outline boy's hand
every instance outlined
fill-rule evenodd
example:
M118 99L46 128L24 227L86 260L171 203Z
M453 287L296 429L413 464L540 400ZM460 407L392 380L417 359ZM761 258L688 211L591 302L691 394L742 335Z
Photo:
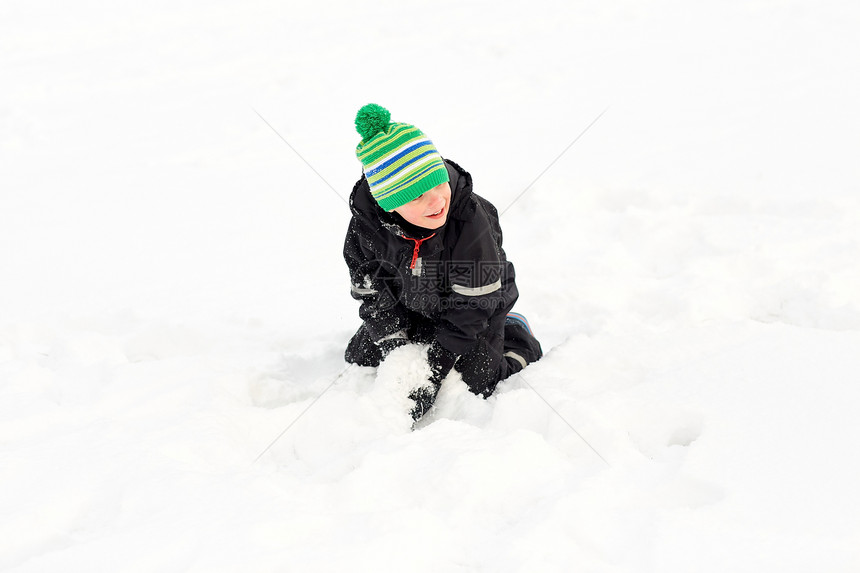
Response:
M418 420L432 407L438 393L439 387L435 385L420 388L410 393L409 398L416 403L410 414L414 421Z

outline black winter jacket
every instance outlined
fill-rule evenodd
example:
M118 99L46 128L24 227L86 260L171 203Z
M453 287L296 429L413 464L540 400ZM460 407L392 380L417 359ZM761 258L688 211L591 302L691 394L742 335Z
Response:
M350 199L352 217L345 240L344 255L351 277L353 297L362 302L359 312L372 340L377 341L409 328L410 311L417 313L435 325L436 338L443 347L457 355L464 354L480 336L485 335L492 317L508 313L518 296L513 265L507 261L502 245L502 236L496 208L488 201L473 193L471 175L456 164L446 160L452 194L448 218L444 226L434 231L412 225L396 213L383 211L371 196L366 178L362 177L354 186Z

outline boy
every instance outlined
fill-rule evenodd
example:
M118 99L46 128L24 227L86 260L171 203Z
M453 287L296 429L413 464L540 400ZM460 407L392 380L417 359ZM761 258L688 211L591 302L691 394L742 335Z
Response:
M362 139L355 151L363 167L363 177L355 184L350 200L352 215L343 251L351 276L353 297L362 302L358 313L364 322L348 344L345 354L346 361L365 366L377 366L395 348L411 342L429 344L428 359L431 374L425 385L409 394L415 405L410 415L417 421L432 405L442 381L454 366L473 393L489 397L499 382L542 357L542 351L523 316L510 312L518 296L513 265L506 260L497 212L492 204L472 192L471 176L453 161L444 160L423 132L408 124L390 122L390 112L374 103L361 107L354 122Z

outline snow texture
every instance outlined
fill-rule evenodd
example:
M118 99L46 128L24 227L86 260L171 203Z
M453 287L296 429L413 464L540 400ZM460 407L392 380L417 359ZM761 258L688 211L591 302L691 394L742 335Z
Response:
M463 2L375 3L170 2L53 4L38 0L0 6L0 459L0 570L16 572L440 571L461 572L860 572L860 417L860 113L860 8L848 1L606 2ZM393 120L417 124L447 156L473 173L476 191L499 207L507 253L517 268L519 304L547 351L544 359L508 380L487 401L470 394L456 372L444 380L435 408L412 431L406 394L425 366L421 346L403 347L377 370L344 364L343 349L360 322L340 250L350 213L345 201L359 172L353 114L368 101L390 108Z

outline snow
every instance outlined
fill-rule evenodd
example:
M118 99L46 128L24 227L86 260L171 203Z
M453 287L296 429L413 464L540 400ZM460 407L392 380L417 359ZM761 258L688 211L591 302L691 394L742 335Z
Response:
M155 2L142 5L85 1L63 8L40 0L0 5L0 448L0 571L77 571L808 571L860 571L860 459L857 454L860 352L860 117L859 8L846 1L617 2L473 2L395 3ZM353 113L368 101L387 106L396 120L419 124L442 152L472 172L477 191L500 208L508 255L518 268L519 304L547 351L544 359L507 381L486 401L470 394L456 372L446 379L433 412L412 430L397 381L402 368L420 375L419 348L405 348L378 371L344 364L341 353L359 321L340 252L349 213L344 201L359 174Z

